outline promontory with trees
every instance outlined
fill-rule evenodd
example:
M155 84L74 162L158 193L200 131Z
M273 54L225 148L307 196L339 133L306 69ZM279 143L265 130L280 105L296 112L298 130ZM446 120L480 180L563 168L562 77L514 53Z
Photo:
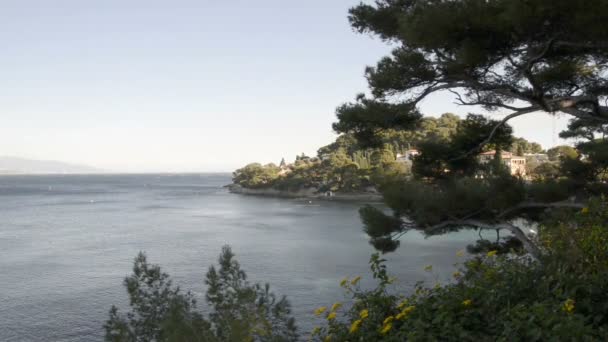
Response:
M608 1L536 0L378 0L353 6L348 16L354 30L380 38L394 49L365 73L372 94L338 107L334 129L343 135L313 158L300 156L283 177L279 166L250 165L235 172L235 183L250 187L298 188L308 186L339 191L350 191L374 185L390 211L367 205L360 210L364 230L378 252L370 258L371 276L378 281L376 288L361 288L358 277L340 282L349 301L331 303L317 309L318 327L299 336L318 341L604 341L608 339L608 142L608 24ZM154 269L149 278L130 277L126 283L131 294L149 294L145 301L132 300L135 312L125 318L114 311L108 324L108 340L229 341L244 335L251 341L297 341L287 306L273 307L259 287L241 286L238 267L227 251L220 261L222 271L209 270L207 301L215 307L208 321L193 313L191 303L153 286L162 274ZM406 294L389 290L393 279L381 256L407 244L404 234L413 229L430 236L464 229L506 233L494 240L480 239L468 257L458 252L461 262L451 281L430 287L420 284ZM513 138L508 122L515 117L524 120L539 112L569 116L571 121L561 137L572 140L574 147L559 147L546 152L548 161L541 159L528 179L506 167L503 156L539 153L538 146ZM483 109L488 116L472 115L460 120L450 114L435 119L423 117L417 104L435 92L451 92L459 105ZM396 154L416 148L410 171L396 163ZM151 310L148 303L164 303L165 311ZM145 259L138 259L134 274L141 274ZM221 284L239 284L236 292ZM179 340L180 332L197 331ZM478 156L489 152L491 158L484 160ZM249 295L238 296L244 288Z
M481 116L469 115L465 120L452 113L445 113L438 117L423 117L416 129L408 131L389 129L376 133L377 145L371 146L359 143L353 133L347 132L342 134L332 143L318 149L316 156L297 155L294 162L288 163L283 159L279 164L271 163L267 164L251 163L233 172L233 184L229 187L235 192L264 195L333 197L343 195L347 198L358 198L347 195L360 194L378 194L378 187L388 177L401 177L412 178L414 174L412 167L416 158L420 157L421 150L427 142L449 145L470 122L487 120ZM578 153L575 148L565 145L554 147L546 151L538 143L530 142L522 138L512 138L506 146L506 150L496 155L508 166L509 159L513 157L523 159L522 167L512 172L525 180L557 177L560 169L559 162L561 157L578 158ZM482 164L485 157L495 157L495 146L488 144L480 150L479 160Z

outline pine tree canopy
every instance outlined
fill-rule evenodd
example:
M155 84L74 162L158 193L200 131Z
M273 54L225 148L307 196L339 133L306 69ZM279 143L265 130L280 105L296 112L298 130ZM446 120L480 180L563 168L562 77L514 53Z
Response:
M608 55L608 2L601 0L578 1L562 0L378 0L373 4L360 4L350 10L350 23L356 31L376 36L394 47L392 53L365 71L372 96L358 95L355 102L337 107L338 120L333 127L337 132L352 134L362 145L375 146L381 141L378 137L386 130L416 131L423 122L418 104L432 93L450 91L459 105L481 108L491 114L507 114L499 120L492 120L479 115L471 115L458 124L457 132L446 139L430 139L418 146L421 153L414 161L412 179L388 180L380 189L399 224L381 217L380 210L367 207L360 211L372 244L385 252L398 247L398 238L409 229L419 229L430 235L461 228L502 229L510 231L531 254L541 253L516 220L538 221L549 210L581 209L588 196L604 192L608 157L604 136L608 125L608 84L606 80ZM479 162L478 154L493 148L500 159L500 151L510 150L514 142L508 120L537 112L564 113L573 119L562 137L584 139L577 147L583 156L561 158L560 177L549 181L529 182L506 172L500 161L485 164Z
M602 24L608 20L608 3L601 0L582 1L559 0L470 0L448 1L413 0L377 0L375 6L362 4L350 10L350 22L358 32L374 34L396 46L390 55L380 60L375 67L368 67L365 73L374 98L359 96L356 103L347 104L337 109L339 121L334 126L337 131L356 131L361 138L372 137L375 129L413 127L420 117L417 107L418 103L432 93L444 90L454 91L461 105L479 105L490 111L507 110L513 112L501 121L538 111L567 113L579 119L597 123L608 123L608 107L603 104L608 92L608 85L605 79L608 54L608 27Z

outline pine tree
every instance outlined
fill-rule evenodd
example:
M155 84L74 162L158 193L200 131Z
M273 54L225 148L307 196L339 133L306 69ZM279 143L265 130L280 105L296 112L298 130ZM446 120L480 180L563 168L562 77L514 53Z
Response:
M413 164L414 177L409 181L383 185L380 189L398 221L378 219L384 213L368 207L360 212L372 244L385 252L397 248L401 236L410 229L418 229L429 235L465 228L509 230L532 255L539 255L540 250L515 222L518 217L537 221L541 213L550 210L581 209L588 197L602 191L602 167L608 165L604 140L596 141L597 135L605 132L608 122L608 84L605 77L608 67L608 26L602 24L608 20L608 2L601 0L580 1L562 0L501 0L479 1L378 0L373 4L361 4L351 9L349 19L354 29L362 33L372 33L395 47L390 55L381 59L375 67L367 67L366 74L372 96L358 95L355 102L339 106L334 130L354 135L362 146L382 146L382 131L414 132L427 123L418 109L419 103L433 93L451 91L459 105L480 107L491 113L510 113L499 120L491 120L478 115L470 115L458 124L454 132L435 137L428 137L418 144L421 154ZM559 181L530 184L517 177L490 169L479 163L477 154L488 149L509 150L513 143L512 130L507 121L536 112L563 113L573 118L566 137L586 137L590 142L577 146L590 156L590 160L568 159Z

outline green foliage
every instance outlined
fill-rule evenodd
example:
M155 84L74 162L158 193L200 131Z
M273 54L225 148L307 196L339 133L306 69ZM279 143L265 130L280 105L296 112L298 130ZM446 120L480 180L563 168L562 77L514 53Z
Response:
M356 139L352 134L345 134L338 136L334 142L328 145L322 147L318 149L317 154L320 157L341 151L349 155L359 152L360 148Z
M528 168L528 173L530 177L534 180L539 181L550 179L554 179L558 178L561 174L559 165L555 163L551 162L545 162L539 164L533 168Z
M486 175L486 177L464 177L450 178L442 181L440 185L418 180L398 181L390 181L380 187L385 203L392 209L394 217L407 217L398 224L387 226L381 220L368 218L369 211L360 211L365 228L372 242L379 239L383 240L397 237L411 229L420 230L429 235L439 234L458 229L475 227L460 221L438 227L434 226L458 217L474 216L477 220L486 220L491 221L497 213L514 206L521 202L526 194L526 187L522 180L515 177L509 177ZM513 217L513 215L504 215L505 219ZM379 249L385 252L393 249ZM476 208L472 213L471 208ZM377 212L376 216L382 214Z
M332 190L353 191L361 188L362 183L361 174L359 171L359 166L351 160L351 158L341 149L336 152L329 155L326 159L322 161L321 165L323 169L321 172L325 175L324 183L328 189Z
M458 176L470 176L475 174L480 166L476 153L465 154L465 151L477 150L491 133L496 122L477 115L469 115L466 119L459 121L456 130L444 140L427 139L419 144L420 155L416 159L412 169L415 176L419 178L443 179ZM496 130L491 141L492 145L497 149L509 148L512 144L511 127L505 125Z
M471 254L484 254L492 251L496 251L500 255L511 253L516 254L524 254L524 250L521 241L512 236L508 236L501 238L499 234L499 230L497 230L497 237L496 241L492 241L485 239L481 238L473 244L467 245L467 251Z
M582 142L577 145L577 148L585 158L585 160L581 162L588 165L590 175L588 175L591 181L604 181L607 179L606 174L608 170L608 140L602 139L594 139L596 140Z
M390 56L380 60L375 68L368 68L367 75L373 94L378 98L407 94L406 104L416 104L421 95L410 90L421 89L430 93L439 85L439 89L463 87L468 102L480 103L491 110L508 104L517 99L537 104L545 98L550 99L575 93L586 95L602 89L605 54L606 47L602 44L608 35L608 30L599 24L608 18L608 4L599 0L582 3L565 0L500 1L439 1L407 0L403 1L379 0L373 4L362 4L350 10L351 25L360 32L374 34L383 39L399 43Z
M334 130L341 132L351 132L360 142L365 142L367 146L381 146L381 141L377 136L378 129L401 128L414 128L421 115L415 111L407 104L392 104L385 101L376 101L365 98L363 95L359 95L355 104L346 104L337 109L337 115L341 120L333 125Z
M140 253L135 260L133 274L124 280L130 300L131 311L122 316L114 305L110 311L110 317L105 325L106 341L195 341L266 341L271 342L296 341L298 337L294 320L290 315L290 306L285 297L277 298L269 289L269 285L250 284L230 248L225 245L219 259L219 270L212 266L208 271L205 282L208 287L206 298L212 310L207 320L196 309L196 302L191 293L182 293L179 288L172 285L169 275L161 271L159 266L149 264L144 254Z
M534 153L534 154L543 152L542 146L540 144L533 142L529 142L522 138L514 138L511 146L510 151L511 152L518 156L522 156L527 153Z
M382 195L393 212L391 216L404 218L398 230L375 226L365 225L373 242L397 238L409 229L419 229L430 235L463 228L495 229L499 227L513 231L527 249L533 250L534 243L515 223L520 218L535 221L539 219L538 211L555 211L578 205L592 195L607 192L608 150L604 138L608 128L608 91L605 78L608 67L608 29L600 23L608 19L608 2L597 0L583 3L567 0L511 0L477 1L378 0L372 3L361 3L350 10L349 20L356 31L380 37L393 47L392 53L365 70L372 97L358 96L355 102L337 107L337 121L333 127L339 133L352 134L361 146L381 147L386 134L403 137L419 137L416 132L425 125L432 126L435 122L421 116L418 107L421 102L437 92L451 91L457 104L481 107L490 113L511 113L499 121L471 114L464 120L452 120L444 134L425 134L415 145L421 153L413 161L410 179L379 182ZM542 152L540 145L513 138L508 120L538 111L571 115L573 119L563 137L588 140L575 147L558 147L547 151L553 164L533 165L530 183L508 173L499 155L491 162L479 159L478 154L487 150L511 151L518 155ZM541 200L572 199L580 203L537 203ZM389 250L395 245L385 242Z
M589 201L588 205L575 214L560 213L549 216L540 230L540 239L549 256L565 263L570 271L579 273L583 272L596 275L605 275L608 270L608 264L606 260L608 256L608 230L606 226L608 219L608 201L603 198L594 198ZM605 319L608 324L608 314Z
M248 188L258 188L270 186L277 178L280 170L275 164L270 164L263 166L258 163L252 163L233 172L233 183Z
M577 158L579 154L576 150L576 149L570 146L566 145L560 145L547 150L547 154L549 158L550 161L558 161L562 158L568 158L573 159Z
M565 213L548 218L541 226L539 235L546 253L539 261L513 255L501 256L495 251L463 261L460 271L454 273L454 281L429 288L419 282L413 294L405 296L395 294L386 287L393 282L378 255L372 256L371 265L379 285L373 290L362 290L356 282L343 281L342 285L354 304L350 307L341 307L335 310L335 318L329 319L329 312L313 336L314 340L323 341L329 336L331 341L545 341L553 340L600 341L608 339L608 278L604 276L608 270L608 204L602 199L591 200L590 206L577 213ZM427 270L432 273L430 265Z
M384 165L393 163L395 161L395 157L394 153L390 150L388 146L384 148L375 150L371 155L371 164L375 166L376 167L383 167Z
M527 186L528 195L536 201L548 203L564 201L568 199L576 189L576 183L568 179L545 179L533 182Z
M579 139L591 141L599 138L604 140L608 131L608 124L599 120L588 118L576 118L571 120L568 126L568 129L560 133L560 137L567 139Z
M273 183L268 184L266 187L273 187L282 190L299 190L309 188L319 188L323 184L324 178L323 170L320 159L316 158L303 157L299 156L293 164L288 166L289 172L275 179Z
M161 272L160 267L148 264L146 256L141 252L135 260L132 275L126 278L124 283L129 295L132 311L125 316L119 314L117 308L113 306L110 311L110 318L105 326L107 341L181 341L190 339L194 341L211 340L210 325L198 312L194 311L196 303L191 293L182 293L178 287L173 287L168 274Z
M417 148L420 143L426 141L431 140L445 142L449 141L456 132L461 121L459 117L451 113L443 113L439 118L429 117L422 118L419 123L417 129L413 130L403 130L389 129L378 132L377 135L380 140L382 146L394 146L393 152L400 153L411 148Z
M444 170L450 170L455 174L474 174L479 166L475 155L471 155L466 158L455 158L461 149L475 146L484 139L484 133L489 133L495 122L477 115L469 115L465 121L450 113L446 113L437 118L431 117L422 119L419 123L419 129L412 131L390 129L374 133L378 145L374 147L359 142L352 133L342 134L332 143L318 149L317 158L298 154L294 163L288 164L282 159L279 168L272 164L264 166L255 163L246 166L234 172L233 182L247 188L273 188L281 190L294 191L310 188L323 192L328 191L351 192L364 191L371 186L380 187L392 181L399 182L407 180L412 176L444 178L445 174ZM505 126L495 133L492 146L496 148L509 148L511 144L511 127ZM396 156L412 149L417 149L424 152L416 161L414 169L411 162L397 162ZM538 144L528 142L524 139L517 138L513 141L529 150L533 150Z
M364 230L370 237L370 243L377 249L385 251L394 251L399 245L399 241L392 238L392 234L401 231L401 221L399 218L386 215L377 208L367 205L359 210L364 226Z
M269 289L269 285L249 284L245 272L240 267L229 247L224 247L219 259L219 270L212 265L207 274L205 283L208 287L206 296L207 302L215 309L210 315L210 321L213 325L216 336L223 341L293 341L297 339L295 323L294 319L290 317L290 306L285 297L277 298Z

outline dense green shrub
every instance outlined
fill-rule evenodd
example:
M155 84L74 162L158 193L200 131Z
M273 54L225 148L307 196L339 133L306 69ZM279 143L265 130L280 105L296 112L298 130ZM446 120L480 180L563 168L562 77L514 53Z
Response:
M296 341L298 337L294 320L290 315L290 305L285 297L277 298L269 289L269 285L250 284L230 248L225 246L219 258L219 270L212 266L208 271L205 282L208 287L206 297L211 309L208 320L196 310L196 301L190 293L182 293L178 287L173 286L168 274L162 272L159 266L149 264L144 254L140 253L135 260L133 274L125 279L125 285L129 294L131 311L124 315L119 313L117 308L113 306L110 311L110 317L104 326L106 331L105 340L114 342L149 341L236 341L284 342Z
M495 251L464 261L459 271L454 273L454 282L429 288L419 282L413 294L407 296L391 293L386 287L393 281L389 276L382 260L377 254L372 257L371 266L379 285L374 290L363 290L358 285L358 278L341 282L354 304L347 309L336 303L331 309L321 308L316 312L325 322L312 333L312 339L326 341L493 341L606 340L608 335L608 204L604 199L596 199L578 213L563 213L546 218L539 232L543 255L539 260L513 254L500 255Z

